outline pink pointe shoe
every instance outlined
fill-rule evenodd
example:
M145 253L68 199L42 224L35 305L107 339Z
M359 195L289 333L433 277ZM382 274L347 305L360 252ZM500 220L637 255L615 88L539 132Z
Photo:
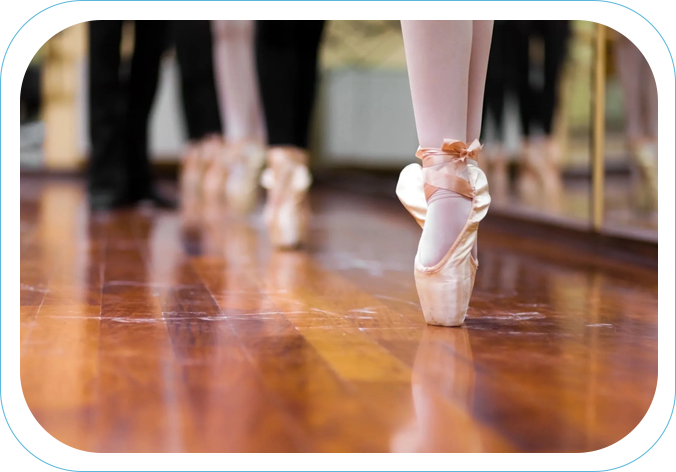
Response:
M306 239L308 222L310 215L310 209L307 196L312 180L307 164L308 156L305 150L291 146L269 148L267 155L267 162L268 166L261 175L261 184L267 191L266 203L263 212L263 216L271 242L277 249L293 249L304 243Z
M464 321L473 289L478 262L471 253L476 243L479 223L486 215L491 201L485 174L477 165L476 156L481 147L477 139L471 145L455 140L445 140L441 149L420 148L415 155L422 160L422 167L417 164L410 164L401 172L396 191L398 198L420 226L424 226L427 213L427 201L437 189L444 189L455 192L472 201L472 206L466 224L454 243L440 262L431 267L426 267L421 264L419 258L419 250L414 262L414 275L423 313L428 324L444 326L460 326ZM462 177L464 172L468 177L469 181Z
M265 162L265 147L262 142L254 140L245 140L230 144L228 151L230 163L230 171L225 182L225 193L228 204L232 209L241 214L251 213L256 205L258 197L258 187L261 171Z

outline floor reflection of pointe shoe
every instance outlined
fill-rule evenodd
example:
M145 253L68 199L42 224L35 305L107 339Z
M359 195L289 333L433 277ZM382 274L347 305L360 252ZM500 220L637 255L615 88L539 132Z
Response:
M306 279L312 271L309 268L310 263L306 253L297 251L275 251L270 256L270 261L267 274L267 285L272 291L280 296L280 299L287 298L286 306L281 308L292 310L291 309L295 308L289 305L296 305L299 301L287 297L300 288L306 287L308 282Z
M482 436L474 429L476 424L471 417L474 402L475 370L472 361L472 354L468 331L463 328L455 330L447 330L431 326L423 329L423 334L416 353L411 380L413 405L415 412L414 421L398 432L393 438L391 446L393 452L483 452ZM445 403L451 403L458 414L458 422L449 422L449 417L441 413L440 409Z
M230 171L225 184L225 195L229 207L239 213L245 214L251 212L257 204L260 174L265 161L265 148L262 142L250 140L237 143L230 146L228 152L230 163Z
M455 242L439 263L432 267L424 267L416 254L414 266L414 275L423 313L428 324L446 326L458 326L462 324L466 315L478 265L472 254L472 249L476 244L479 223L486 215L490 202L487 179L484 173L477 165L475 158L481 146L476 139L469 147L461 141L445 140L442 150L420 149L416 154L423 161L423 167L417 164L411 164L402 171L397 186L397 195L402 203L422 227L425 221L427 210L426 199L438 188L443 188L457 193L471 200L472 206L465 226ZM469 181L459 176L466 168ZM444 163L443 169L429 167Z
M293 249L305 242L307 234L309 215L308 193L312 180L307 164L308 160L307 152L299 148L289 146L272 148L267 152L268 166L261 175L261 184L267 191L267 197L263 215L270 239L273 245L280 249Z
M450 462L455 461L454 456L464 463L471 454L471 462L481 463L486 462L483 438L481 428L472 416L476 375L472 359L472 351L467 329L448 330L430 326L425 329L416 354L411 379L411 387L415 409L424 439L423 455L428 463ZM438 396L443 401L452 404L457 416L457 421L450 421L438 415L438 407L430 396ZM452 447L448 447L448 436L455 437Z
M416 354L413 370L413 383L424 383L433 387L442 394L444 398L451 399L456 403L471 410L473 399L475 373L472 363L473 359L468 329L464 328L456 330L444 330L437 327L430 326L424 328L422 338Z
M231 239L228 243L231 258L236 259L238 258L248 263L255 259L258 249L259 238L256 230L253 228L244 224L235 224L230 226L227 235Z

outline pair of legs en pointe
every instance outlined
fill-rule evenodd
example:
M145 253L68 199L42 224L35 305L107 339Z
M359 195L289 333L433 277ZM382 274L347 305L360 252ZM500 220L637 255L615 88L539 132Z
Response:
M479 222L485 217L490 201L486 177L477 164L485 82L493 25L493 21L402 21L402 26L416 126L420 146L416 156L422 160L422 167L412 163L402 171L397 188L398 197L423 229L414 265L414 274L423 312L428 323L453 327L462 324L466 314L478 265L476 240Z
M309 205L306 197L312 180L308 168L308 139L310 119L314 102L317 74L317 55L324 25L324 21L258 21L256 25L256 52L261 94L268 137L267 167L262 175L261 183L267 190L267 200L263 215L272 244L278 248L294 248L305 241L309 216Z
M477 267L476 240L478 224L486 214L490 201L485 175L476 165L481 125L483 96L493 23L489 21L402 21L402 26L417 129L420 147L417 156L423 160L423 167L413 164L403 170L397 189L398 197L423 228L415 264L415 275L424 315L429 323L450 326L460 325L465 317ZM258 61L263 100L271 148L268 155L268 168L263 176L263 184L269 191L264 215L273 244L279 247L294 246L302 242L307 222L307 191L311 180L307 167L307 133L316 75L317 50L323 25L319 22L259 22L257 34Z
M224 190L224 195L230 207L240 212L249 212L256 204L259 174L264 161L265 143L266 136L255 61L254 38L255 22L250 20L212 21L212 29L214 41L214 59L220 110L226 125L224 132L225 144L219 158L214 160L206 173L204 184L206 194L217 196Z
M218 128L207 134L194 132L189 118L188 128L191 139L184 158L183 187L191 194L201 190L208 201L220 201L224 196L232 208L240 212L249 212L256 203L259 173L263 163L265 134L254 57L254 21L211 21L207 28L200 29L200 34L207 34L208 47L204 43L202 51L192 50L192 56L210 55L200 63L209 64L209 77L216 78L213 95L208 106L201 107L208 111L207 116L215 112L223 118L224 127L219 123ZM178 40L177 51L181 62ZM184 52L183 57L192 57Z

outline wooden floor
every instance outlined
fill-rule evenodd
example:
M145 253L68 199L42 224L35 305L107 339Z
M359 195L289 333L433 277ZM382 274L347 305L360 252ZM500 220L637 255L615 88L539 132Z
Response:
M585 255L541 241L483 230L480 239L480 269L466 325L460 329L428 327L423 321L413 283L411 266L420 230L402 208L390 202L336 192L316 192L311 246L304 252L275 253L268 247L258 214L241 220L205 204L191 204L182 214L146 209L89 219L81 183L28 179L21 180L21 376L25 399L38 422L57 439L78 449L102 452L379 451L520 451L533 452L597 450L620 440L640 422L651 402L657 381L657 272Z

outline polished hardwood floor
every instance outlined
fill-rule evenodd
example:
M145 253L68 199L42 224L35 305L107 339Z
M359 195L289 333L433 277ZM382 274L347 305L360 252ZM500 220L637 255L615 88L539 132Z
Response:
M592 451L622 439L641 421L653 398L657 377L657 272L590 255L546 241L504 234L487 224L480 237L480 268L467 323L461 328L430 327L424 324L413 283L412 262L420 230L406 212L393 202L336 191L315 191L311 245L304 251L278 253L269 249L258 213L242 219L204 202L189 202L181 213L146 209L89 217L82 183L77 181L24 178L21 185L21 378L26 401L38 422L55 438L77 449L101 452L331 452L434 451L445 452L514 452Z

